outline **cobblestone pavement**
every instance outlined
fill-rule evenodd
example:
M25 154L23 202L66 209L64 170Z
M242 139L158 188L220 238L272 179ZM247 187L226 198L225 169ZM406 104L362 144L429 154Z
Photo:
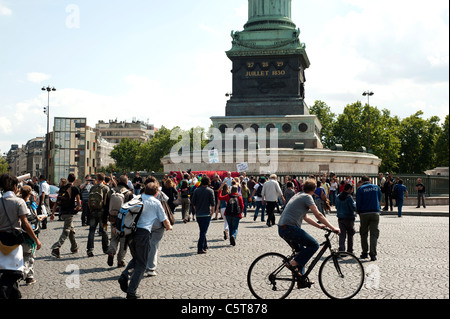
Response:
M197 255L198 224L193 222L182 224L178 210L176 214L177 222L172 232L166 232L161 242L156 277L144 277L137 292L147 299L252 299L246 280L247 270L254 259L263 253L275 251L288 255L290 250L286 243L278 237L277 227L268 227L261 220L253 221L253 211L241 221L236 246L232 247L223 238L223 220L212 221L207 236L210 248L206 255ZM378 260L374 262L363 261L366 273L371 276L355 299L449 299L449 220L447 212L447 217L395 216L382 214L380 224L380 237L378 247ZM49 223L49 228L43 231L40 236L43 246L37 253L35 265L35 277L37 281L33 286L26 286L21 282L21 290L24 299L111 299L124 298L125 294L120 289L117 280L123 268L109 267L106 262L107 256L102 253L100 237L96 236L94 257L88 258L85 251L88 232L88 227L81 226L79 214L75 221L76 237L81 250L76 254L70 254L70 244L68 239L61 249L61 259L52 259L50 247L58 239L62 229L62 222L56 221ZM296 290L290 295L290 299L326 299L318 284L309 289ZM321 243L324 232L307 224L306 229ZM355 237L355 254L360 256L360 240L358 231ZM337 219L333 213L328 217L332 223L337 225ZM317 281L317 272L314 270L310 280ZM359 230L359 222L357 218L355 229ZM128 252L127 261L131 258Z

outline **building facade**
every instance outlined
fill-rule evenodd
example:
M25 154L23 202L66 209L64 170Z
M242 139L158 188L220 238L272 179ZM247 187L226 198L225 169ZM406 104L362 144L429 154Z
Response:
M86 174L94 174L96 171L96 161L97 137L95 131L86 124L86 118L60 118L56 117L54 121L54 131L51 133L50 142L49 181L54 184L58 184L61 178L67 178L68 174L74 173L77 178L82 180Z
M96 130L100 136L108 142L114 144L119 144L123 138L127 138L131 140L136 140L140 141L145 142L149 141L154 135L155 131L154 125L147 124L141 121L136 121L128 122L124 121L110 120L109 122L99 121L96 125Z

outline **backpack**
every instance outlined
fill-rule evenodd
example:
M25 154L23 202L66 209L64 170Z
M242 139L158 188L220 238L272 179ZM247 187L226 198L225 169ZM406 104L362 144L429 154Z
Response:
M110 197L109 208L109 212L110 216L115 217L117 217L121 209L125 202L125 194L129 191L126 187L122 188L120 192L119 192L112 188L112 192Z
M72 184L68 184L65 186L60 188L60 190L59 190L56 202L59 207L66 208L70 208L71 204Z
M98 185L93 186L89 194L88 203L89 209L92 211L98 211L102 209L103 209L104 204L103 191L103 187L105 187L101 184L96 184Z
M133 234L136 230L139 219L143 210L144 205L141 196L138 196L123 205L121 208L117 218L116 225L117 231L120 235L120 237L126 237Z
M262 194L263 184L259 183L257 184L259 185L256 191L255 196L260 197L262 197Z
M235 217L240 215L241 209L239 205L238 198L240 196L233 196L229 195L230 198L229 199L226 207L225 214L227 216L233 216Z

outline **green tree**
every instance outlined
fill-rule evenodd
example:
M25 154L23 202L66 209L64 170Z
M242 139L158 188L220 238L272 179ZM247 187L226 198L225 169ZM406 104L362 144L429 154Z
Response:
M390 112L386 109L381 111L375 107L367 105L363 106L360 101L346 106L342 114L340 114L334 124L332 133L336 144L342 144L345 151L357 151L363 146L367 148L370 139L370 152L377 156L382 160L381 171L396 172L398 168L399 152L401 143L397 133L400 121L397 117L391 117ZM370 136L369 133L369 124L370 126Z
M0 155L0 174L6 174L8 170L8 164L6 160L2 157Z
M330 107L324 102L319 100L316 100L313 106L310 107L310 113L317 116L322 125L321 136L321 141L324 147L328 148L332 147L335 143L335 137L333 133L333 129L336 119L336 114L332 112Z
M164 127L158 130L153 138L149 142L142 144L137 155L137 163L142 170L161 172L163 171L163 166L161 163L162 158L170 153L171 149L179 140L172 140L171 137L172 132L175 128L171 130Z
M364 109L360 101L346 106L342 114L339 115L333 127L333 133L336 144L342 144L345 151L357 151L362 146L367 145L367 126L362 115L364 110Z
M449 151L449 115L447 115L439 133L437 139L436 144L434 150L435 155L436 153L435 163L435 167L449 167L449 156L450 158Z
M399 134L401 141L400 157L399 162L400 169L402 173L419 174L423 173L427 169L433 168L435 161L435 147L438 135L441 131L439 125L439 118L435 116L427 120L422 119L423 111L419 111L409 117L402 120L400 125Z
M134 170L139 170L139 167L136 167L136 158L142 143L141 141L131 140L126 138L121 140L120 144L116 145L111 152L110 157L115 160L117 168L125 172L130 172Z

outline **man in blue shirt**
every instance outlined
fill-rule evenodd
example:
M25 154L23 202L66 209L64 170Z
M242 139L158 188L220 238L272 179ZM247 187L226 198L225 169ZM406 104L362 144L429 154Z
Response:
M398 195L397 198L398 217L402 217L402 209L404 202L405 195L407 199L408 197L408 192L406 187L403 183L403 181L401 178L396 185L395 184L394 189L396 189Z
M381 189L376 185L371 183L368 176L363 176L361 180L363 183L358 189L356 195L356 208L357 212L360 216L360 231L362 251L360 258L364 259L368 258L368 251L370 256L371 261L375 261L377 254L377 241L379 237L379 227L380 207L379 203L381 198ZM368 238L370 232L370 253L369 248Z
M145 272L150 248L151 233L153 224L157 221L161 222L166 229L167 230L172 230L172 227L165 213L161 203L155 198L159 190L159 183L148 183L145 189L145 193L142 195L143 209L137 225L137 227L130 244L129 244L131 253L133 257L121 275L118 281L122 290L127 293L127 299L136 299L141 297L136 292ZM129 272L132 268L134 270L131 276L129 286L128 283Z

